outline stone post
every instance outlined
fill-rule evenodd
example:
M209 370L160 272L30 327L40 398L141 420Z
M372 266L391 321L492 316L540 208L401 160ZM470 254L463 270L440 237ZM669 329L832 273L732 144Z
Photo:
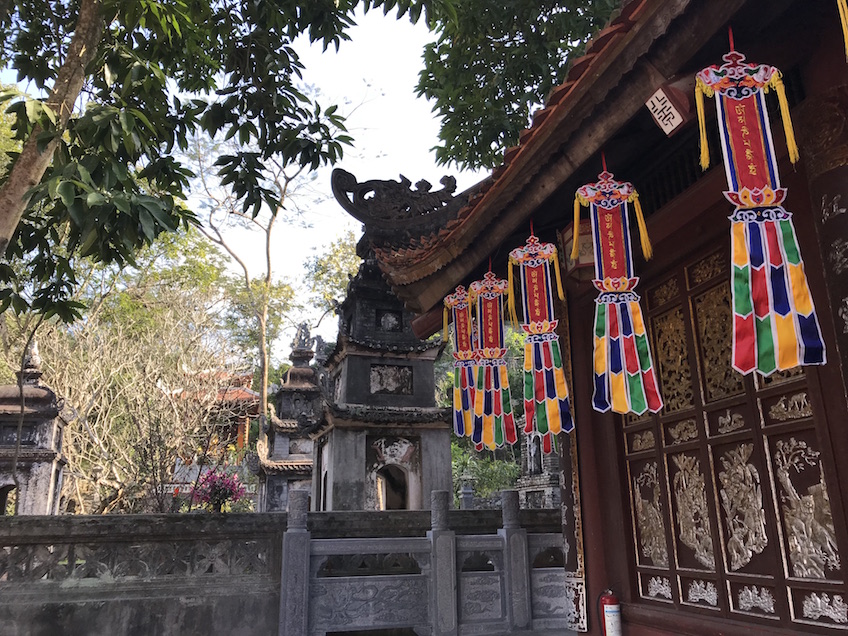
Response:
M502 494L502 508L503 528L498 531L503 540L504 552L506 594L509 601L507 607L509 623L512 628L529 629L532 625L528 547L526 531L520 527L518 492L514 490L504 490Z
M279 629L278 636L305 636L308 632L309 600L310 536L307 527L308 492L295 490L289 493L287 527L283 540Z
M431 543L431 568L430 589L431 597L430 610L434 636L456 636L458 631L456 552L456 541L454 532L449 529L448 523L449 491L431 491L431 529L428 533Z

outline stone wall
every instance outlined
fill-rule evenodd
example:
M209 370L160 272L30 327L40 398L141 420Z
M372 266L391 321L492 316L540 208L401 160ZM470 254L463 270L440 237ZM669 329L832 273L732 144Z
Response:
M418 634L511 634L543 629L565 630L585 607L563 571L559 511L519 511L514 491L506 501L513 503L504 511L447 511L448 492L442 491L443 500L435 511L306 513L306 492L293 493L289 513L109 516L13 517L0 524L0 634L11 636L183 636L187 635L308 636L368 629L413 629Z

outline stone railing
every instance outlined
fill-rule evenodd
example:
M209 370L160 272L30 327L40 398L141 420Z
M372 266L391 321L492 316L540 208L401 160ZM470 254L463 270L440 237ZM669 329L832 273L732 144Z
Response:
M194 634L307 636L356 630L405 628L421 635L506 634L555 629L560 634L573 623L579 601L562 566L562 539L557 511L518 511L516 492L505 493L503 511L448 511L448 492L433 492L432 511L306 513L306 497L293 492L289 514L22 517L0 520L0 633L15 636Z

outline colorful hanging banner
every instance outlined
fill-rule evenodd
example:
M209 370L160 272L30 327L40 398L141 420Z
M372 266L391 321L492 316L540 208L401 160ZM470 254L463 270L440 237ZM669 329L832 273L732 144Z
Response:
M470 302L475 304L477 324L477 375L474 406L474 427L472 438L475 444L482 444L491 449L502 447L504 443L515 444L517 437L512 409L508 373L505 357L507 351L504 338L504 307L503 298L509 288L508 281L499 279L490 271L479 281L473 282L469 287Z
M524 390L525 420L525 433L537 432L543 435L545 452L552 452L554 441L549 437L563 430L570 432L574 427L569 407L568 394L558 336L555 331L558 322L555 316L553 301L552 272L557 284L558 297L562 300L563 296L556 246L549 243L540 243L538 238L531 234L524 246L511 251L509 255L509 308L512 319L517 324L516 306L514 292L514 266L519 266L523 321L521 326L525 333Z
M764 375L802 365L823 364L826 358L820 327L808 286L791 214L782 207L787 191L781 186L764 93L772 89L777 93L790 160L794 164L799 157L780 71L772 66L746 63L744 54L732 51L723 56L725 64L704 69L696 77L696 103L700 127L702 168L707 169L710 161L706 136L704 97L715 97L728 189L724 196L737 207L731 217L731 239L733 334L732 367L744 375L755 370Z
M576 191L574 207L574 229L579 228L580 206L589 206L595 259L595 286L601 293L596 300L594 342L594 384L593 407L599 412L635 413L641 415L647 410L658 412L662 405L638 296L634 290L639 278L634 276L630 235L629 210L631 203L635 212L644 256L647 260L653 255L638 196L631 183L617 181L605 170L599 174L598 182L585 185ZM575 230L572 260L577 258L579 234Z
M452 326L454 367L453 406L454 431L458 437L471 436L473 432L476 365L476 351L474 347L474 340L472 316L468 295L464 287L461 285L456 288L455 292L444 299L444 334L447 338L449 322Z

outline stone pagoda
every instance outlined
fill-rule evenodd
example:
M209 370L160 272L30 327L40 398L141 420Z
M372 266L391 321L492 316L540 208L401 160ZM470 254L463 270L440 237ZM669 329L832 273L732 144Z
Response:
M319 374L310 364L314 354L312 347L317 339L311 338L307 325L301 324L293 341L291 354L292 366L287 372L276 394L276 411L261 428L256 450L258 455L252 459L251 469L259 475L258 503L257 508L259 512L286 511L291 490L309 490L311 486L313 463L312 459L313 443L305 431L319 426L323 412L323 402Z
M449 412L435 406L434 381L434 362L441 346L441 341L423 342L414 336L410 325L411 317L384 282L371 253L366 252L360 269L349 285L347 297L341 305L340 329L337 343L327 362L329 391L323 421L313 433L315 466L312 490L312 510L359 510L428 509L431 490L449 490L451 485Z
M4 513L13 494L17 499L17 515L53 515L59 512L60 497L65 459L62 454L63 425L60 416L60 401L52 390L40 381L42 375L37 345L34 340L26 355L23 372L17 372L19 384L0 386L0 514ZM17 448L17 466L14 472L16 450ZM17 471L17 486L13 473ZM18 445L18 433L20 429L20 441ZM23 400L23 414L20 408Z

